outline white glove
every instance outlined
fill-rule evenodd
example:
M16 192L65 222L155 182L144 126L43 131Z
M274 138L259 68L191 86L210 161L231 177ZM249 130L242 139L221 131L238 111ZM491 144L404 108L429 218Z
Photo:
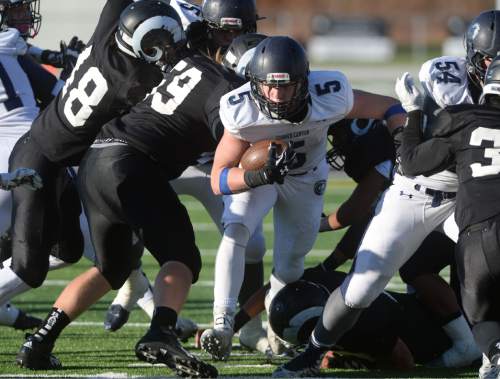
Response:
M412 77L410 73L405 72L401 77L396 80L395 91L401 102L402 107L408 112L416 110L423 110L424 96L420 89L416 86Z
M0 188L4 190L9 190L23 185L30 189L35 190L39 189L43 186L41 177L39 175L35 170L27 168L19 168L14 171L7 173L0 173Z

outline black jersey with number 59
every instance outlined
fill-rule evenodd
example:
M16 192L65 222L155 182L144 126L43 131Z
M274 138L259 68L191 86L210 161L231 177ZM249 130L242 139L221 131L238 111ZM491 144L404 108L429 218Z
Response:
M188 56L178 62L173 69L166 73L160 85L153 89L144 101L133 107L129 113L105 125L97 141L118 140L124 142L149 156L167 170L172 177L178 175L189 165L194 164L201 153L213 151L224 130L219 117L219 103L222 95L241 85L242 79L229 72L222 66L199 54L190 52Z
M118 25L120 14L133 1L129 0L109 0L104 7L95 30L85 49L80 55L72 74L54 101L41 113L32 126L31 134L46 157L55 162L67 165L77 165L85 152L94 140L97 133L105 123L129 110L135 104L144 98L162 79L161 70L156 66L126 54L118 49L114 35Z

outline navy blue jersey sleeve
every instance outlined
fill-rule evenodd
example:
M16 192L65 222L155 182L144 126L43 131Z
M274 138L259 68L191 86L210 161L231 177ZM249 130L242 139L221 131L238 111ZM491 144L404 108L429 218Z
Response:
M46 107L51 100L57 95L58 79L39 64L30 56L24 55L26 56L19 56L18 61L28 77L36 99L42 109Z
M440 172L454 163L454 157L453 148L449 138L432 138L423 142L423 135L421 126L423 121L423 111L413 111L408 113L408 124L403 133L403 142L400 151L401 165L405 174L413 176L420 175L424 175L428 176ZM444 130L449 129L452 122L452 118L448 112L442 111L431 127L435 130Z

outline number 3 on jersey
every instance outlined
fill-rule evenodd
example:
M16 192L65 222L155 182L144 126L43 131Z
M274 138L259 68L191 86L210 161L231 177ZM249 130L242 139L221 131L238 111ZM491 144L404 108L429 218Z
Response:
M189 94L200 81L202 77L202 72L195 67L193 67L175 76L171 82L166 86L166 91L170 96L165 103L163 100L164 95L157 90L165 84L165 80L157 87L152 91L153 99L152 97L151 107L158 112L165 115L172 115L177 107L184 101ZM181 71L186 68L187 62L181 61L174 67L173 71Z
M484 158L491 160L491 164L472 163L470 166L472 171L472 177L481 177L491 175L496 175L500 173L500 130L480 127L471 132L470 146L481 146L482 142L487 141L493 142L493 148L484 148Z
M76 86L69 91L69 95L64 104L64 114L69 122L74 127L82 127L93 112L93 106L97 106L108 91L108 85L106 80L97 67L91 67L83 75L78 82ZM88 46L80 55L76 65L70 77L66 83L62 91L62 96L64 96L73 83L76 74L81 66L90 55L93 46Z

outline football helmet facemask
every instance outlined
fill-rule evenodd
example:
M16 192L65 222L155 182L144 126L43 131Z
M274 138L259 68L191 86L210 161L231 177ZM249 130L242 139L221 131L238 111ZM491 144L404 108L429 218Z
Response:
M273 299L269 307L269 323L276 335L286 342L295 345L302 345L308 342L309 337L323 311L324 306L329 297L329 293L327 289L321 285L305 280L299 280L288 284L279 291Z
M143 0L131 4L121 13L118 29L115 36L118 47L127 54L144 60L150 63L170 63L176 60L175 52L186 46L186 39L180 18L175 10L169 5L163 1L159 0Z
M500 50L500 10L491 10L483 12L472 21L469 26L464 37L467 56L467 70L470 78L476 85L480 86L484 80L486 70L485 59L496 57Z
M500 103L500 56L497 56L491 63L488 68L485 75L483 90L479 102L481 104L487 103L487 98L491 96L496 96Z
M274 119L284 119L291 120L302 112L307 105L310 96L308 86L309 64L305 51L299 43L289 37L277 36L267 38L258 44L254 54L246 69L246 73L251 83L251 93L258 103L261 110L267 117ZM272 87L293 86L294 90L289 100L283 101L273 101L264 94L263 86Z
M18 29L22 37L27 38L32 38L38 34L41 25L40 0L0 0L0 29L4 30L10 27Z

